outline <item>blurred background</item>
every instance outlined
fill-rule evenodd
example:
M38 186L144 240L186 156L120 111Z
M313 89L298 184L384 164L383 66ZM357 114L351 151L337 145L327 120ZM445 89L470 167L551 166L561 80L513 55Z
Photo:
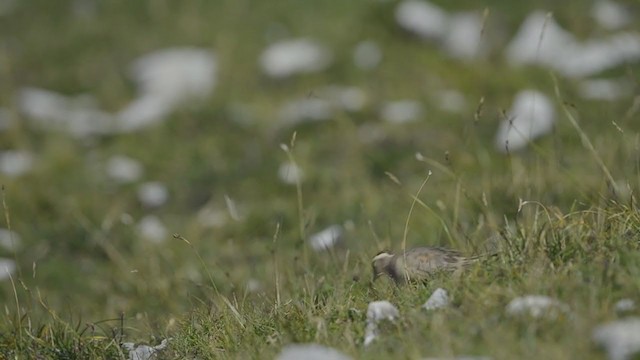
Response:
M56 311L94 320L117 317L119 313L162 320L181 313L212 296L212 283L221 293L249 297L273 293L273 267L280 266L285 282L308 272L329 273L339 266L356 281L370 278L369 259L380 250L399 248L413 196L426 178L407 238L409 245L444 245L475 253L516 214L520 200L535 200L568 211L616 197L623 202L638 185L640 141L638 134L640 35L639 6L636 1L377 1L232 1L0 0L0 182L3 186L0 228L0 302L13 305L15 293L27 309L40 301ZM604 174L566 114L574 116L611 173Z

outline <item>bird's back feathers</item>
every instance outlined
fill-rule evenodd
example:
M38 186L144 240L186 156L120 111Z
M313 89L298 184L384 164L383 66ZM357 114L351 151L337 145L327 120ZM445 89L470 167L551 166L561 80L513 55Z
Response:
M427 278L435 273L442 271L454 271L468 266L492 254L485 254L466 257L457 251L439 247L418 247L406 251L406 252L393 255L385 259L384 270L394 281L401 283L410 280L422 280Z

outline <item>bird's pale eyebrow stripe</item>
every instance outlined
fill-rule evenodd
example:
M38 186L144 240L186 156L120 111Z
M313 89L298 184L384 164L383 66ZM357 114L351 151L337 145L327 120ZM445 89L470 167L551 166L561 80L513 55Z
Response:
M383 253L380 253L373 258L372 261L374 261L385 258L387 258L393 256L386 252L381 252Z

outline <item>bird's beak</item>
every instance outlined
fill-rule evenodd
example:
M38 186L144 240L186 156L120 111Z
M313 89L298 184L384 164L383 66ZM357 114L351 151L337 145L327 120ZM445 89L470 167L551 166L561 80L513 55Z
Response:
M372 283L376 281L377 279L378 278L379 278L381 274L376 272L373 273Z
M378 275L376 274L374 274L373 277L369 283L369 287L371 290L374 289L374 284L375 282L378 277Z

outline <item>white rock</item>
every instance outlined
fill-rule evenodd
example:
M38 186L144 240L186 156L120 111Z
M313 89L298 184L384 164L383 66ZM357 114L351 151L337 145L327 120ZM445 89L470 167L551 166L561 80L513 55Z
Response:
M285 163L281 164L278 170L278 175L281 181L285 183L290 185L294 185L303 180L304 176L304 171L300 167L295 164L290 162Z
M34 158L31 153L26 151L11 150L9 151L0 152L0 173L12 177L18 177L27 173L33 168Z
M143 167L138 161L126 156L113 156L107 161L106 168L106 172L109 177L121 183L127 183L136 181L143 175Z
M357 67L363 70L371 70L377 67L381 62L383 57L383 53L381 49L377 43L371 40L366 40L357 44L354 50L353 55L353 61Z
M367 323L365 329L364 345L367 346L377 339L379 335L378 323L382 321L389 321L393 322L399 318L399 311L394 305L384 299L383 301L375 301L369 303L367 311Z
M555 70L566 77L582 77L594 74L614 67L623 63L640 59L640 35L635 33L619 33L604 39L593 39L582 43L578 42L574 36L560 27L552 18L539 11L531 14L525 21L514 38L508 46L506 52L507 60L514 64L540 64Z
M82 138L95 135L104 135L113 134L118 132L118 126L114 116L102 110L89 108L84 109L80 108L69 112L67 116L67 129L70 134L78 138Z
M448 294L446 290L441 288L437 288L432 294L422 307L427 310L433 310L447 307L449 304L449 299Z
M623 32L611 36L605 39L600 39L590 40L582 44L575 44L572 46L567 46L561 54L563 56L551 66L567 77L583 77L602 72L628 62L636 62L640 57L640 34Z
M22 241L21 237L14 231L9 231L8 229L0 228L0 247L1 247L8 251L15 251L19 249L21 245Z
M51 119L64 121L63 117L65 117L67 113L70 101L67 97L52 91L36 88L27 87L21 90L18 97L18 104L21 111L26 115L37 120L46 120Z
M556 317L561 313L569 312L569 307L565 304L557 300L547 296L537 295L528 295L526 296L514 298L506 307L507 314L512 315L528 315L532 317L537 318L547 315L554 319Z
M368 322L365 328L365 333L363 342L364 346L368 346L369 345L379 337L379 330L377 324Z
M216 84L217 66L215 55L211 50L195 48L169 48L150 53L134 61L131 68L131 76L137 83L142 96L151 96L162 99L172 104L177 104L195 98L205 98L209 96Z
M484 46L482 36L483 19L481 15L475 12L467 12L463 13L458 13L451 16L448 30L444 36L444 47L448 54L456 58L468 60L474 59L483 54Z
M327 250L333 247L339 243L342 239L344 231L343 227L340 225L332 225L319 232L309 236L309 242L312 248L316 251L320 251Z
M170 102L166 102L163 98L151 95L143 95L134 100L116 115L117 121L117 131L125 133L136 131L159 122L171 113L173 107Z
M275 360L302 360L300 359L309 360L350 360L350 357L335 349L317 344L311 344L292 344L285 346Z
M420 102L412 100L402 100L398 101L394 101L383 104L380 113L381 118L390 123L402 123L411 122L419 119L423 116L424 110L422 105Z
M531 141L550 132L553 128L555 117L555 112L552 104L549 98L545 95L537 91L531 90L525 90L518 93L511 108L507 114L508 118L503 120L500 124L495 139L495 145L498 150L503 152L512 151L516 151L525 147Z
M399 317L399 312L396 306L385 300L380 301L374 301L369 303L367 311L367 320L370 321L378 322L382 320L388 320L393 321Z
M632 311L636 309L636 305L634 300L630 299L621 299L615 303L614 308L617 312L627 312Z
M605 348L610 360L623 360L632 359L634 355L640 352L640 318L634 317L604 324L597 327L593 332L593 340L599 345Z
M403 1L397 6L395 16L397 23L403 28L425 39L441 39L446 33L449 26L449 18L447 13L437 6L426 1L414 0Z
M536 63L549 65L551 66L562 61L562 57L566 48L572 46L576 43L574 36L560 27L553 18L540 11L535 11L527 17L514 37L507 47L506 54L508 61L514 64L531 64Z
M23 114L36 125L46 129L65 131L76 137L84 137L92 135L109 134L116 132L117 124L115 118L111 115L97 108L96 100L91 95L81 95L74 97L69 97L47 90L27 87L22 89L18 96L18 107Z
M167 238L168 232L165 226L162 222L157 216L153 215L147 215L140 220L137 226L138 234L142 237L154 243L160 243L164 242Z
M280 114L280 118L284 124L288 125L308 121L314 122L328 120L334 117L335 111L334 107L330 101L324 99L314 98L305 98L287 102L282 107Z
M260 56L260 63L262 68L266 75L275 78L285 78L296 74L317 72L325 69L331 64L332 56L328 50L313 40L301 38L301 39L290 40L278 42L268 47Z
M611 101L630 96L631 90L628 84L620 80L604 79L593 79L591 80L585 80L579 83L579 87L578 89L579 93L583 98L593 100L600 100Z
M169 194L167 187L163 184L159 182L148 182L140 185L137 192L138 198L140 202L144 205L148 207L157 207L163 205L168 200Z
M212 50L196 48L170 48L153 52L142 57L134 62L131 68L131 76L137 82L139 95L137 99L117 114L117 126L119 131L126 132L134 131L163 120L174 108L194 99L205 99L212 93L217 81L217 63L215 55Z
M331 103L334 107L353 112L361 111L365 106L367 102L366 94L360 88L354 87L345 87L336 85L332 85L321 89L318 92L318 96L323 99L325 99Z
M170 339L164 339L160 344L156 346L140 345L136 345L130 342L123 343L122 346L125 350L129 351L129 360L151 360L156 358L155 355L157 352L162 350L166 348Z
M5 280L9 278L13 275L16 269L16 264L14 260L4 258L0 258L0 281Z
M633 18L631 13L621 5L613 1L605 0L595 1L591 9L591 15L600 26L608 30L617 30L631 23Z

